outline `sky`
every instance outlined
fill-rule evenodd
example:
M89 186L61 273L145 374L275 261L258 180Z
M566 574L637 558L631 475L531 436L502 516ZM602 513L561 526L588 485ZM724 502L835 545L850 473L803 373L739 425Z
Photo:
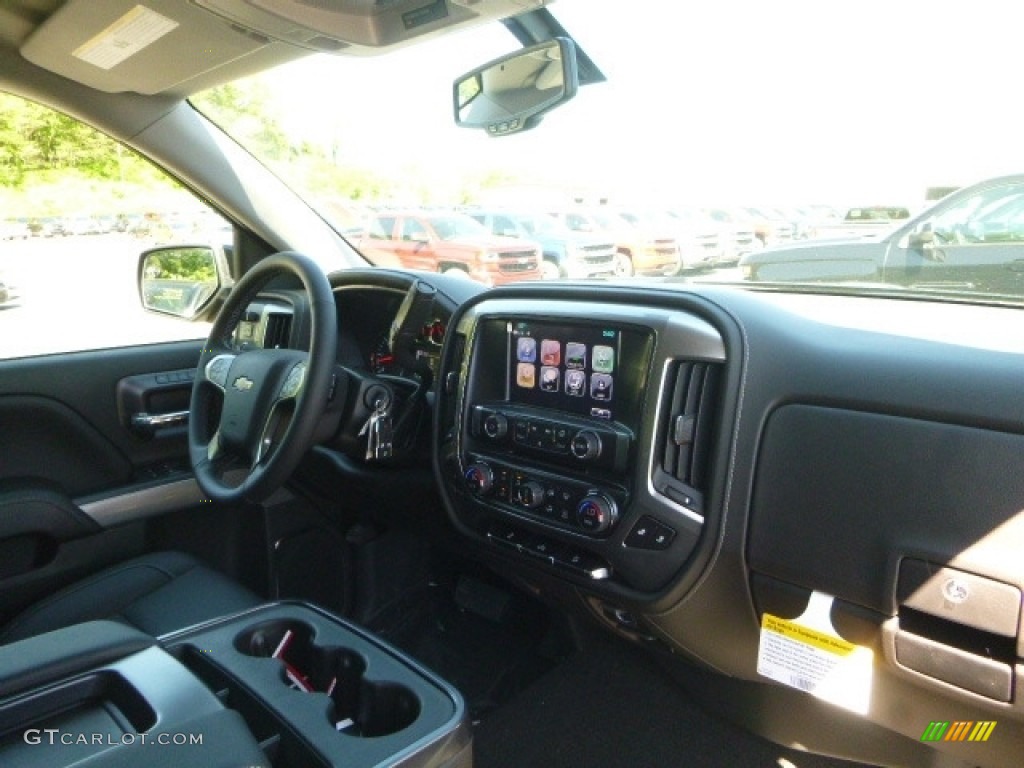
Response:
M619 202L750 203L919 204L927 186L956 186L1020 170L1020 96L1011 78L1018 68L1019 25L1024 12L1011 3L980 0L971 3L863 0L855 3L729 0L694 2L679 0L557 0L550 8L608 76L608 82L582 88L576 99L548 116L537 130L499 140L452 125L451 84L457 75L518 45L503 29L472 30L379 58L314 57L273 76L287 126L311 136L334 138L347 160L442 184L467 169L502 168L547 183L582 187Z

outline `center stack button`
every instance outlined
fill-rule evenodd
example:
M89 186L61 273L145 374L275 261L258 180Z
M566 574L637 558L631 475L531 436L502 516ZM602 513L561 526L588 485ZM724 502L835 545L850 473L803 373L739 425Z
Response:
M597 433L591 430L580 430L572 439L570 446L570 451L574 457L580 460L585 461L598 458L600 456L602 448L601 438Z
M610 529L617 521L618 515L617 506L613 500L601 493L592 492L583 498L577 507L576 514L576 521L580 528L590 533L602 533Z
M483 422L483 430L486 436L492 439L496 440L504 438L508 431L508 420L506 416L500 413L492 413L487 415Z
M545 487L536 481L525 481L518 485L516 492L517 501L525 507L531 509L539 507L544 503L545 493Z

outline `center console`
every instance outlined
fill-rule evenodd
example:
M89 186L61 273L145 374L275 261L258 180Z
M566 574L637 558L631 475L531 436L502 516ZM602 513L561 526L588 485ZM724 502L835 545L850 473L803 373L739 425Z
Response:
M438 401L437 470L449 512L460 531L506 554L591 586L619 585L651 592L667 582L691 553L702 528L710 453L714 444L718 375L725 357L721 338L709 324L690 314L606 302L511 298L495 293L461 307L449 327L454 331L442 358L443 391Z
M144 764L155 766L310 768L337 766L439 766L465 768L472 765L471 733L461 697L451 686L364 630L306 603L278 602L188 629L158 640L114 622L92 622L44 634L5 647L4 663L0 667L0 765L58 767L86 762L98 768Z

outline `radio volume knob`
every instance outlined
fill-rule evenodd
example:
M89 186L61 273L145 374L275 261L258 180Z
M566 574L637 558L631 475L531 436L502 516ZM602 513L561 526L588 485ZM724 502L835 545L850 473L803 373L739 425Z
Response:
M570 444L570 451L573 456L580 460L586 461L598 458L601 455L602 445L600 437L596 432L589 430L580 430L573 438Z
M507 417L499 413L491 413L483 420L483 430L486 436L492 439L499 439L504 437L508 431L508 422Z
M471 465L465 470L464 477L467 488L476 495L483 496L489 493L493 485L494 475L492 470L487 464L481 463Z
M616 502L604 494L593 492L588 494L580 501L576 513L576 521L579 527L590 533L602 533L608 530L617 522L618 512Z

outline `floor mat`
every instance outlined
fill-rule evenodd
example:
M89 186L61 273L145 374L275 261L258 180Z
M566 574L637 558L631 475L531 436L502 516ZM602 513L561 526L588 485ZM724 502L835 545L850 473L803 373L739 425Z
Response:
M799 768L852 768L855 764L787 750L706 713L687 698L685 692L640 654L616 652L599 647L578 653L505 706L489 714L476 726L474 737L474 768L520 768L536 766L551 768L669 768L676 766L719 768L779 768L784 765Z
M458 580L434 581L374 621L374 630L386 640L398 647L454 685L464 695L471 718L475 721L521 691L560 661L560 648L552 633L547 613L541 606L515 592L501 592L506 600L501 611L474 610L464 597L458 601L455 594L460 591Z

